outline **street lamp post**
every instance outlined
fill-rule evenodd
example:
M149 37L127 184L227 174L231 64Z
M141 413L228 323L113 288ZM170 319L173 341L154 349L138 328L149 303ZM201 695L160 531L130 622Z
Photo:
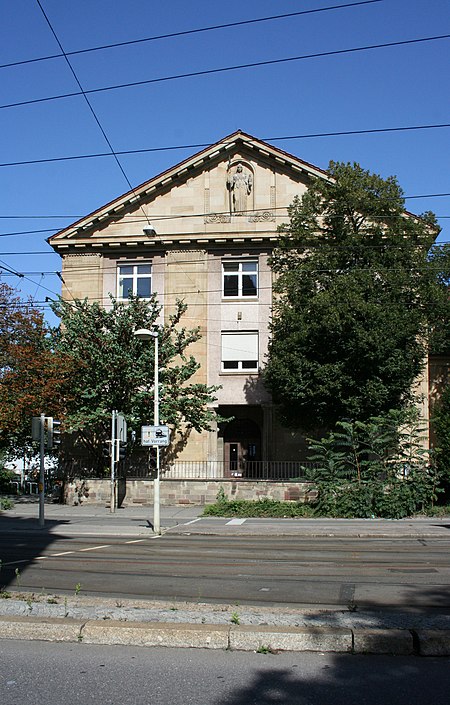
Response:
M142 340L147 340L154 339L155 348L154 355L154 425L159 426L159 338L159 332L154 330L144 329L138 329L133 333L136 337ZM153 529L156 534L161 534L160 517L160 448L156 445L156 475L154 481L154 506Z

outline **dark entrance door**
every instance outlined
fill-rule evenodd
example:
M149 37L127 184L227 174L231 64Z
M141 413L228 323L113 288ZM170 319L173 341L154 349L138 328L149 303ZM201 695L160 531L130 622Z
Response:
M224 435L224 454L225 476L234 477L243 477L252 475L258 460L260 460L261 434L257 423L248 419L236 419L227 425Z

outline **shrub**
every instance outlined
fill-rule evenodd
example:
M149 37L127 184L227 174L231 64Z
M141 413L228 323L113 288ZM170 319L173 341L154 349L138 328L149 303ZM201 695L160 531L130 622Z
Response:
M204 507L203 516L242 517L279 517L283 518L304 517L313 516L313 509L307 504L292 502L285 502L266 498L255 501L249 500L224 500L218 501L214 504Z
M9 493L11 492L11 487L10 482L17 478L14 472L3 467L4 468L0 468L0 492Z
M437 473L429 464L428 452L423 447L421 436L422 431L413 412L401 412L391 411L386 417L374 417L367 422L342 421L336 425L336 429L320 440L310 440L311 459L318 466L307 473L319 493L315 506L317 514L335 517L370 517L401 518L424 510L435 502L439 490Z

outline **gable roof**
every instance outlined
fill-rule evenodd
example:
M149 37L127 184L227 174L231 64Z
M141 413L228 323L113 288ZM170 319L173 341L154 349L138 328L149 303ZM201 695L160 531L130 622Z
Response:
M187 173L214 159L245 147L288 168L298 173L302 173L310 177L328 178L327 172L242 131L238 130L159 174L108 203L48 238L49 245L57 245L58 240L65 240L78 234L82 234L106 221L120 216L125 209L133 205L138 207L141 200L155 194L161 187L165 187Z

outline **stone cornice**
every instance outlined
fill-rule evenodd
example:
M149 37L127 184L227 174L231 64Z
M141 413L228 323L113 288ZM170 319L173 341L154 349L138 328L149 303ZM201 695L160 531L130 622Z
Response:
M245 244L259 246L266 243L272 246L279 240L275 232L259 232L248 234L230 234L216 233L187 235L174 235L151 238L153 239L127 236L107 239L101 241L90 239L83 243L72 239L61 240L52 244L55 250L61 254L75 253L82 254L80 252L96 254L120 250L139 251L145 250L149 252L156 250L167 250L181 247L188 247L192 250L197 245L202 247L206 244L210 246L239 245Z

